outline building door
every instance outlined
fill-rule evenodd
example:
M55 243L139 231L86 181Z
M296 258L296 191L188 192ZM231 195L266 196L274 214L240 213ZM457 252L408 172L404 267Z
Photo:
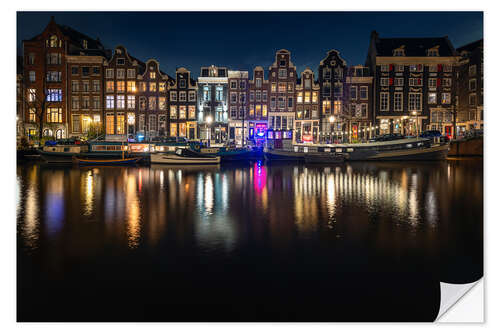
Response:
M452 132L452 126L448 126L450 125L444 127L445 131L444 129L444 134L449 137L451 137L453 135Z

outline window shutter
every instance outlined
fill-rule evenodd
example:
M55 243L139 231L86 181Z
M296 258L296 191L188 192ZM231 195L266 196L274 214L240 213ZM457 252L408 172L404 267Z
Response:
M389 78L389 85L391 85L392 87L393 83L393 78Z
M393 64L390 64L389 67L389 71L393 71ZM392 83L391 84L392 86Z
M438 64L437 68L438 66L438 72L441 72L442 70L442 64Z
M437 80L437 87L439 87L441 83L441 79L439 77Z

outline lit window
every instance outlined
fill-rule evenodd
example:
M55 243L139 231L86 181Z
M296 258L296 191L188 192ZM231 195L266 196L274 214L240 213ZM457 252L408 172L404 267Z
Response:
M432 92L428 94L428 104L436 104L437 102L437 94L434 92Z
M125 96L123 95L117 95L116 104L116 108L119 109L124 109L125 107Z
M441 95L442 99L441 100L441 104L450 104L451 102L451 94L449 93L442 93Z
M116 84L116 88L117 92L125 92L125 81L117 81Z
M109 109L113 109L114 107L114 96L110 95L107 95L106 98L106 108Z
M135 96L131 95L128 95L127 98L127 108L130 109L135 109Z
M127 91L130 92L135 92L136 90L135 81L127 81Z
M156 110L156 101L157 101L156 97L151 97L153 96L149 97L149 110Z

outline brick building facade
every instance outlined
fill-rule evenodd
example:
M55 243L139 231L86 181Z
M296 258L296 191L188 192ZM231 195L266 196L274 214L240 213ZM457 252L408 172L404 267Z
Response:
M321 60L318 69L318 79L320 90L320 105L321 109L320 120L320 130L322 133L322 141L343 140L348 130L347 118L346 97L347 96L345 86L347 67L347 63L340 55L339 51L333 49L327 52L327 56Z
M264 70L261 66L256 66L253 71L253 78L248 82L249 88L249 110L247 118L248 137L250 141L260 145L265 140L268 127L269 94L270 92L269 81L265 79Z
M297 80L296 91L296 104L294 140L295 142L318 143L320 138L320 125L319 127L320 117L319 108L320 104L320 100L319 96L320 92L320 88L319 83L314 80L314 73L311 69L307 68L301 73L301 78Z
M295 114L295 98L296 100L295 91L297 77L296 68L291 60L291 54L288 50L283 49L276 51L275 60L269 68L268 77L270 89L269 95L270 101L268 124L268 139L292 139Z
M449 135L453 135L453 116L456 99L455 95L456 75L458 59L455 49L447 37L427 38L379 38L378 33L374 31L371 35L371 39L366 64L370 69L375 79L374 84L374 102L377 125L381 134L387 133L412 134L430 129L438 130Z
M43 119L42 134L55 138L86 137L91 128L100 129L108 138L131 139L138 135L148 139L166 136L179 136L191 139L210 139L214 143L233 141L240 145L257 140L292 139L296 142L323 142L365 140L375 135L388 133L413 134L429 129L435 129L453 136L455 121L458 129L481 128L483 121L483 40L468 44L455 50L447 37L427 38L380 38L377 32L372 32L365 66L348 66L337 50L330 50L319 63L317 79L309 67L298 76L289 51L282 48L275 53L275 58L267 73L259 66L255 67L251 81L248 72L213 66L203 67L197 80L193 79L189 70L181 66L172 78L162 71L154 58L145 63L130 55L123 46L117 46L113 52L105 49L101 42L69 27L58 25L53 17L42 33L24 42L17 79L18 103L18 126L20 133L34 138Z
M106 136L111 137L115 136L122 139L129 135L135 134L136 132L138 96L137 77L140 72L144 71L145 64L131 56L123 46L117 46L109 60L104 62L104 73L103 82L104 98L103 102L104 112L103 118Z
M229 105L229 119L228 123L229 131L229 140L234 141L237 146L242 146L247 141L248 135L248 124L244 122L247 115L248 115L249 105L249 88L248 71L240 71L228 70L228 83Z
M167 104L168 87L173 81L173 79L161 71L159 62L154 59L149 59L146 63L143 71L137 77L136 125L137 133L148 141L159 136L166 136L168 132L167 125L168 117L176 122L180 119L180 127L184 137L186 134L186 125L187 111L185 108L181 109L172 108L168 111Z
M196 114L197 100L197 82L191 77L191 73L185 68L181 67L176 70L175 79L171 81L169 88L169 96L168 100L169 110L169 136L179 136L191 139L197 139L199 136L197 128L197 118Z
M482 128L484 123L483 104L483 66L484 60L483 39L479 40L457 48L457 52L459 57L458 74L458 83L457 90L458 100L457 107L458 111L457 124L462 131L474 128Z
M360 65L349 67L347 72L345 89L348 95L348 106L347 104L349 126L351 134L350 139L352 141L363 141L375 136L375 126L373 121L374 117L373 110L373 78L370 73L369 68Z
M33 138L39 130L40 119L42 123L42 130L44 135L59 138L66 138L73 129L67 124L72 118L70 112L68 93L70 80L69 64L90 68L103 66L96 60L106 56L106 51L98 39L91 38L69 27L57 24L53 16L42 33L29 40L23 40L23 76L22 85L24 106L24 127L27 135ZM79 124L83 126L82 119ZM79 109L78 114L82 116Z

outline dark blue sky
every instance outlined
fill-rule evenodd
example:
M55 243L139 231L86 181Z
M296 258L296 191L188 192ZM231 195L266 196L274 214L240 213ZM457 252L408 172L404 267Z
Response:
M183 66L189 69L195 77L199 75L200 67L215 64L233 69L252 70L254 66L260 65L267 69L273 62L275 52L282 47L292 52L292 60L300 73L307 65L316 71L320 61L329 49L337 49L350 66L365 62L369 42L370 32L376 29L381 37L427 37L448 35L453 45L457 47L483 37L483 12L121 12L17 12L17 27L18 53L21 53L21 40L31 38L41 32L50 20L50 16L54 15L57 23L70 26L92 37L99 37L108 49L120 44L124 45L132 55L144 61L150 58L157 58L163 71L171 75L175 72L175 68Z

